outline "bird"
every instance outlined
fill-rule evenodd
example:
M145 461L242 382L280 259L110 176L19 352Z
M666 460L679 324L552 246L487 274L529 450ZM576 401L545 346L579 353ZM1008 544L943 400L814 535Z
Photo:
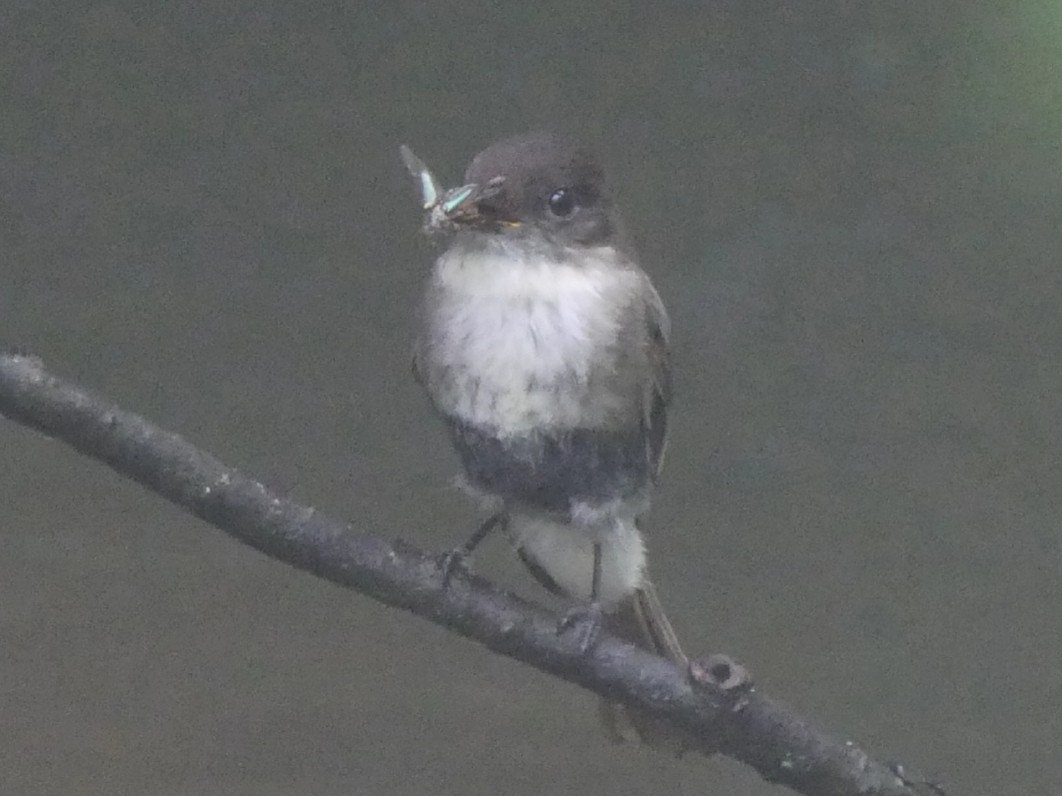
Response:
M489 509L490 516L465 543L442 558L447 573L465 563L478 544L496 528L504 529L529 572L547 589L572 603L558 630L573 633L584 650L592 649L601 628L685 667L689 663L648 576L643 520L664 459L671 386L668 313L648 275L638 264L604 173L591 151L568 136L540 130L510 137L488 146L470 161L462 187L442 195L426 166L404 149L407 166L422 179L432 230L446 234L448 244L435 261L424 292L414 350L414 374L444 422L461 463L463 487ZM601 715L617 740L646 735L650 721L605 701Z

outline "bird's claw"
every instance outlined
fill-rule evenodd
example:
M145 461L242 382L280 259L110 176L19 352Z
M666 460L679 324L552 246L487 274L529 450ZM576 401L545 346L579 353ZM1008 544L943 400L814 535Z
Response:
M448 587L454 575L468 575L471 570L469 562L470 554L462 547L458 547L439 555L436 561L436 566L441 575L444 587Z
M592 602L586 605L578 606L568 611L560 620L557 627L557 634L573 634L576 639L583 654L589 653L595 646L603 624L604 613L600 602Z

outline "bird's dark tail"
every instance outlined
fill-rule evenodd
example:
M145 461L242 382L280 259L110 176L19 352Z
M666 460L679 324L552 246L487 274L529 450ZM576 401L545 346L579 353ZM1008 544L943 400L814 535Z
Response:
M654 587L646 576L641 585L632 595L621 602L615 611L606 616L605 627L614 634L649 652L668 658L684 670L688 667L688 659L681 647L676 634L661 605ZM615 742L640 742L655 748L661 748L679 754L691 747L687 735L671 725L623 705L602 699L600 706L600 714L608 734Z

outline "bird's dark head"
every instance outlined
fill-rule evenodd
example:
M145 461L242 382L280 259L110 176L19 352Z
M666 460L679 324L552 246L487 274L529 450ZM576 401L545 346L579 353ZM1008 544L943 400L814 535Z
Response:
M601 169L587 150L565 138L548 132L535 132L509 138L493 144L475 157L466 172L465 181L471 189L469 195L451 208L448 214L455 226L483 233L519 237L540 235L557 245L590 247L610 244L617 232L614 206Z

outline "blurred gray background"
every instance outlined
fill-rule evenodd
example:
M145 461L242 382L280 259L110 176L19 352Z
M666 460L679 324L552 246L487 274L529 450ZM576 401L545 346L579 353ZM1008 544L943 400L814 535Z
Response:
M748 664L761 686L826 729L950 783L955 794L1056 794L1062 777L1062 590L1059 579L1062 244L1062 13L1053 2L765 3L662 4L290 3L258 2L4 4L0 17L0 344L35 351L54 369L179 432L267 483L370 531L440 550L467 536L478 517L450 482L456 463L408 369L414 307L433 252L420 235L417 196L396 151L406 141L451 183L476 151L500 136L541 127L565 128L593 143L609 167L643 258L672 312L677 393L669 459L650 523L652 565L672 617L693 652L726 651ZM605 743L591 697L426 624L267 560L63 447L4 421L0 425L0 764L7 794L770 794L779 792L733 762L666 758ZM476 559L479 571L540 597L499 539Z

